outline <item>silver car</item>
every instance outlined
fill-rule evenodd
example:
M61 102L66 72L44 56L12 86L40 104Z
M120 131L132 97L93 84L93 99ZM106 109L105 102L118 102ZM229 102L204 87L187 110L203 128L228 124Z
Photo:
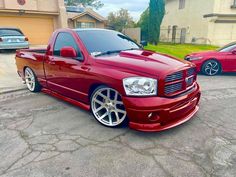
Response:
M20 29L14 28L1 28L0 26L0 50L7 49L25 49L29 48L29 45L28 38L24 36L24 35Z

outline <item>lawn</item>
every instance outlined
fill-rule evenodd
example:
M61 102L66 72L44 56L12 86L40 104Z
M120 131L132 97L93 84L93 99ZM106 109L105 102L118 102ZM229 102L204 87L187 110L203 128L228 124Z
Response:
M220 47L208 45L202 45L184 44L175 44L165 43L161 43L156 46L155 45L151 45L149 44L145 49L154 51L170 55L175 56L175 57L183 59L186 55L195 52L211 50L214 50Z

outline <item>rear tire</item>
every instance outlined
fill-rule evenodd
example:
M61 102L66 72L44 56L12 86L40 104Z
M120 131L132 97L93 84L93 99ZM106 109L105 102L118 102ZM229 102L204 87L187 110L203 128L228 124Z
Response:
M221 64L216 60L211 59L211 60L206 61L202 66L202 73L208 76L214 76L221 73Z
M41 86L38 81L36 76L31 68L27 67L24 72L25 80L28 90L30 90L32 92L40 92L42 87Z

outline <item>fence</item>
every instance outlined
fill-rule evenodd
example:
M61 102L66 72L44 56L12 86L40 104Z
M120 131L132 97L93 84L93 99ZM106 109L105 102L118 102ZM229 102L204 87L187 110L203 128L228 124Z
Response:
M191 36L188 28L179 28L176 26L172 26L174 27L163 28L161 29L160 34L160 41L162 42L175 43L179 43L181 44L185 43L200 44L211 44L211 41L209 39L202 37L201 38L193 37Z

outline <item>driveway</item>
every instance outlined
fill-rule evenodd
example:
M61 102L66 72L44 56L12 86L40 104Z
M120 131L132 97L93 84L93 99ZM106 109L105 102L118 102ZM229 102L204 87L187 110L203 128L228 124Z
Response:
M0 88L8 87L19 91L8 92L2 91L0 97L0 176L9 177L24 177L28 176L45 177L78 177L99 176L116 177L157 177L174 176L199 177L204 176L235 177L236 171L236 74L230 74L214 77L199 76L199 82L202 88L201 108L197 115L190 121L176 128L160 133L145 133L132 130L127 127L116 129L112 129L101 126L92 116L91 114L83 111L79 108L57 99L42 93L33 94L22 88L20 81L16 76L13 58L13 54L0 54Z

